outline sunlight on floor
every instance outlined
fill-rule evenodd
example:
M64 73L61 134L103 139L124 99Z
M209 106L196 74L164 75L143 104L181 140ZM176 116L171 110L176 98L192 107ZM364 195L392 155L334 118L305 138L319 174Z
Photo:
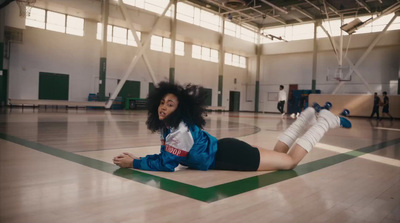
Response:
M369 160L394 166L399 167L400 167L400 160L384 157L378 155L370 154L366 154L359 157L362 158ZM318 143L318 148L327 150L340 153L345 153L353 151L353 150L348 149L341 147L329 145L328 144Z
M386 130L393 131L400 131L400 129L390 128L378 127L374 127L374 129Z

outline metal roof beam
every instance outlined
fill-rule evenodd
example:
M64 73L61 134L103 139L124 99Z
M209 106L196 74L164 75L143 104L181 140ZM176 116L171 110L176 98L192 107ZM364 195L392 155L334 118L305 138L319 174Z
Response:
M323 2L325 3L328 8L329 9L336 14L340 16L341 15L335 7L325 0Z
M262 2L281 12L285 14L288 14L288 11L271 3L265 0L259 0Z
M371 13L371 11L369 7L365 2L358 0L356 0L357 3L370 13Z
M302 14L311 19L315 19L314 18L311 14L300 8L296 6L292 6L291 9L294 10L295 10Z
M285 20L278 18L277 18L272 15L267 14L269 13L264 13L256 9L253 8L251 9L259 13L264 17L264 16L272 19L278 21L278 22L283 24L285 25L287 24Z
M306 2L315 8L320 11L321 11L323 10L308 0L305 0L305 2Z
M244 8L236 10L232 9L232 11L227 11L223 13L221 13L221 15L230 14L228 13L237 12L237 13L242 12L248 10L250 10L254 8L258 8L262 6L256 6L254 7Z

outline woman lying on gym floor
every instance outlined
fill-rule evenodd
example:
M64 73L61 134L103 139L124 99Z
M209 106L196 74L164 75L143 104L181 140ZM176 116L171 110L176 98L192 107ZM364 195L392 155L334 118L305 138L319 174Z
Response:
M149 130L160 133L161 145L161 153L142 157L137 157L130 153L124 153L114 157L113 163L123 168L132 168L156 171L173 171L180 164L193 169L206 170L210 169L223 170L249 171L278 170L287 170L295 168L297 165L324 135L329 129L339 127L350 128L351 124L348 119L336 116L326 109L322 109L317 117L317 113L313 107L306 108L294 123L279 136L273 151L252 146L238 139L230 138L217 139L202 129L205 124L205 105L206 93L201 86L193 85L182 86L161 81L158 86L147 98L148 108L148 117L146 123ZM309 128L308 127L310 123L314 124Z

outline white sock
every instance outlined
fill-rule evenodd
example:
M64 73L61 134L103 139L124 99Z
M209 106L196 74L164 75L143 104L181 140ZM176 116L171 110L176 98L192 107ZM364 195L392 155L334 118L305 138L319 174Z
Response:
M336 128L340 126L340 118L328 110L324 109L319 112L319 118L317 119L323 118L321 119L325 119L328 122L329 126L329 128Z
M327 131L331 128L335 128L340 126L340 121L339 117L327 110L321 110L316 124L311 127L297 142L297 144L304 148L307 152L310 152L313 147L314 147L316 143L318 143Z
M308 107L303 111L294 123L289 126L289 128L284 131L277 139L284 143L290 148L294 143L299 136L304 133L305 130L309 123L315 122L315 109L311 107Z

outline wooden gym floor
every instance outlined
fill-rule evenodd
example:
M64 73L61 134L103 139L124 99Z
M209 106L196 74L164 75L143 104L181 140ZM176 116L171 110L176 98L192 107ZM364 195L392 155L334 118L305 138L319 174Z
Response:
M2 110L0 114L0 222L12 223L17 222L80 222L264 222L400 222L400 120L378 122L365 118L351 118L353 129L331 129L294 171L269 172L200 171L181 168L172 173L121 169L111 163L114 156L125 151L141 156L159 152L159 136L148 131L145 124L146 111L117 111L95 110L14 108ZM294 121L288 116L282 119L278 114L211 112L207 118L206 130L218 138L235 137L267 149L272 149L278 135Z

